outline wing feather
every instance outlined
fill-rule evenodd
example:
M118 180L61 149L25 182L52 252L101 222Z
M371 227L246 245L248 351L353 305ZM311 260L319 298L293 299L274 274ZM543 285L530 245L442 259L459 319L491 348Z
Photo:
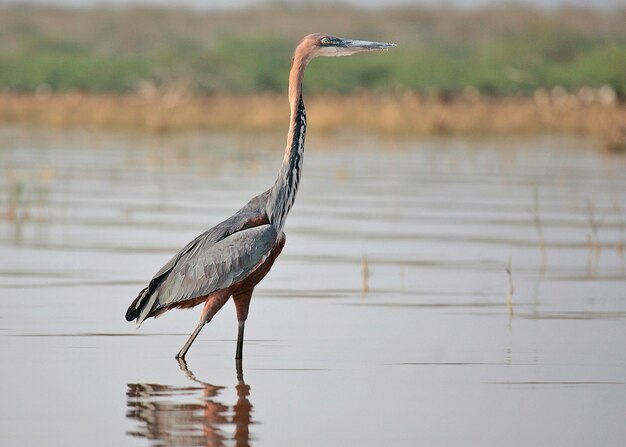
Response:
M270 255L271 251L277 240L277 233L274 226L266 224L237 232L209 246L201 246L193 250L185 257L184 262L178 262L172 267L167 275L157 286L147 302L138 319L138 325L148 317L161 309L198 297L205 296L217 290L225 289L243 280L250 274Z
M155 293L159 287L175 270L180 273L179 267L187 267L193 265L198 253L204 253L214 245L237 232L269 223L264 208L270 191L266 191L250 200L242 209L229 218L203 233L194 239L175 255L156 273L147 286L138 295L133 301L126 312L126 320L131 321L137 319L139 323L152 314L152 309L155 304ZM226 271L222 269L218 272L215 266L205 265L205 270L203 274L207 277L215 276ZM195 276L201 276L199 270ZM178 287L183 288L182 282Z

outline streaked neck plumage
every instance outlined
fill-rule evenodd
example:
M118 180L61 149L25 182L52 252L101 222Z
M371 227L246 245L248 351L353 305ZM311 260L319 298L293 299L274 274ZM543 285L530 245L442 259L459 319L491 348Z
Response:
M301 176L306 128L306 117L304 103L302 99L302 81L305 69L310 59L307 55L302 53L299 46L295 52L290 73L289 82L290 122L287 143L284 156L277 180L271 190L268 200L268 216L270 223L276 227L278 234L282 234L286 218L295 200Z

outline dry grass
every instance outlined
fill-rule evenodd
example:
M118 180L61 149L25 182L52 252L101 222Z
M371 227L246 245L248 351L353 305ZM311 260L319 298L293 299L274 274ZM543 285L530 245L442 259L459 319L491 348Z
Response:
M533 98L515 97L497 99L468 95L452 99L431 97L410 93L395 97L364 94L352 96L320 95L306 98L307 114L314 130L329 132L344 128L365 129L382 133L412 135L455 134L516 134L546 132L570 133L595 136L601 140L609 150L626 151L626 107L618 101L605 101L573 95L556 95L540 92ZM224 129L263 130L284 129L288 118L288 108L285 96L278 94L267 94L248 96L220 95L197 97L176 90L158 93L119 95L108 94L96 95L78 93L58 94L0 94L0 124L29 124L58 127L85 126L101 128L122 128L160 132L194 129Z

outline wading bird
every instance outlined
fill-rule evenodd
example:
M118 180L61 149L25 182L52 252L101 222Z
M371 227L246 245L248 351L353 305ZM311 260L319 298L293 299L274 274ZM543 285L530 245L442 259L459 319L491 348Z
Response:
M295 49L289 76L289 88L290 120L287 144L276 182L270 189L252 199L234 215L205 232L190 242L156 273L147 287L142 290L127 310L126 317L128 321L136 320L138 326L147 318L157 316L173 308L191 308L201 303L205 303L198 325L175 358L183 358L205 324L209 322L232 295L235 304L238 322L238 333L236 359L242 359L244 328L250 302L255 286L264 278L281 252L285 244L284 226L287 215L293 205L301 176L306 124L305 110L302 95L302 81L307 64L316 56L348 56L359 52L388 49L396 44L343 39L323 34L312 34L303 38Z

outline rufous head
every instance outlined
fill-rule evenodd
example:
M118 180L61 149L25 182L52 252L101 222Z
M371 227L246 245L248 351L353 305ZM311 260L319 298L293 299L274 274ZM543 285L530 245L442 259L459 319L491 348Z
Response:
M359 52L385 50L397 46L391 43L374 42L339 38L331 35L319 33L315 33L306 36L301 40L296 49L295 56L300 58L308 63L312 58L320 56L349 56Z

